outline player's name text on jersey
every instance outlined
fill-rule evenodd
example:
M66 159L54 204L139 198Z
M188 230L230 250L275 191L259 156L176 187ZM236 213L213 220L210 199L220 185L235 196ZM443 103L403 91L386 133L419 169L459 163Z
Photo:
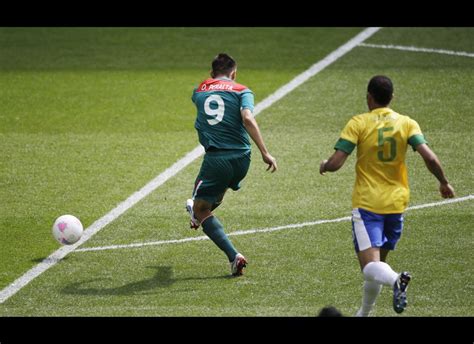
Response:
M373 121L377 122L386 121L392 121L397 119L396 115L392 114L388 114L390 115L377 115L373 117Z
M232 84L220 83L216 83L218 84L214 84L208 85L204 84L201 86L201 90L203 91L207 89L207 90L211 91L212 90L233 90L233 86Z

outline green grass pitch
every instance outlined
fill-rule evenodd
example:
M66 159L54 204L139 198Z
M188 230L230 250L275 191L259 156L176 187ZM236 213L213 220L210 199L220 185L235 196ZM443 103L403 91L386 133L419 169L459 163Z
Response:
M55 217L68 213L78 216L86 228L199 144L193 127L195 111L190 98L193 87L208 76L211 59L222 50L234 56L238 63L238 82L249 86L255 93L257 103L360 32L361 28L0 28L0 36L0 252L0 289L4 288L59 247L50 234ZM323 306L334 305L346 315L353 315L361 304L362 280L351 242L350 221L230 237L236 246L250 261L244 277L230 278L225 256L209 241L90 252L73 252L1 305L0 316L315 316ZM458 196L474 195L474 173L468 160L472 157L474 65L472 57L357 47L256 117L270 151L278 160L279 172L268 175L255 147L251 168L240 192L229 192L217 213L228 232L350 216L355 156L351 156L341 171L321 177L318 172L319 162L329 156L344 124L352 115L366 111L365 95L367 82L375 73L391 76L396 90L392 108L417 120L434 151L438 154ZM404 236L388 260L394 269L412 271L413 281L409 290L409 308L400 316L474 316L473 244L474 200L406 212ZM204 235L189 229L183 202L189 197L202 159L198 159L93 237L83 247L90 247L187 238ZM383 28L365 42L474 52L474 28ZM437 184L415 152L407 153L412 205L440 201ZM377 316L396 316L391 307L391 291L384 287L373 312Z

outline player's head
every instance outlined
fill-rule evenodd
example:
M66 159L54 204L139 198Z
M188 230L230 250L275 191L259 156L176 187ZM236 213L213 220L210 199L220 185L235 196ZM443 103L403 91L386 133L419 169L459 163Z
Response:
M393 97L393 86L392 82L387 76L378 75L371 78L368 85L367 92L367 99L369 108L384 107L388 105L391 101Z
M213 59L212 64L211 77L216 78L216 77L225 76L230 78L234 80L236 75L237 65L235 61L232 57L225 53L220 53Z

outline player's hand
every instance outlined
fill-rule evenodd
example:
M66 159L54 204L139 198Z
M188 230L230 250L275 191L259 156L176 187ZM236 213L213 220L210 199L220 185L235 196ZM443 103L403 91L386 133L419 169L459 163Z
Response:
M455 196L453 187L448 183L446 184L440 184L440 185L439 189L442 197L445 198L452 198Z
M327 163L328 160L323 160L320 164L320 168L319 170L321 175L324 175L326 172L325 168L324 168L326 163Z
M276 160L273 156L268 153L264 154L262 154L262 158L265 163L268 164L268 168L266 169L267 171L270 170L271 172L272 173L276 171L278 167L277 166Z

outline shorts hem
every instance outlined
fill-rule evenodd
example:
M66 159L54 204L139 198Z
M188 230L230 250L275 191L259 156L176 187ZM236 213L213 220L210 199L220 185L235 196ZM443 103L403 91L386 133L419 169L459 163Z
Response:
M217 202L217 196L196 196L195 195L194 200L202 200L207 202L211 204L213 204Z

